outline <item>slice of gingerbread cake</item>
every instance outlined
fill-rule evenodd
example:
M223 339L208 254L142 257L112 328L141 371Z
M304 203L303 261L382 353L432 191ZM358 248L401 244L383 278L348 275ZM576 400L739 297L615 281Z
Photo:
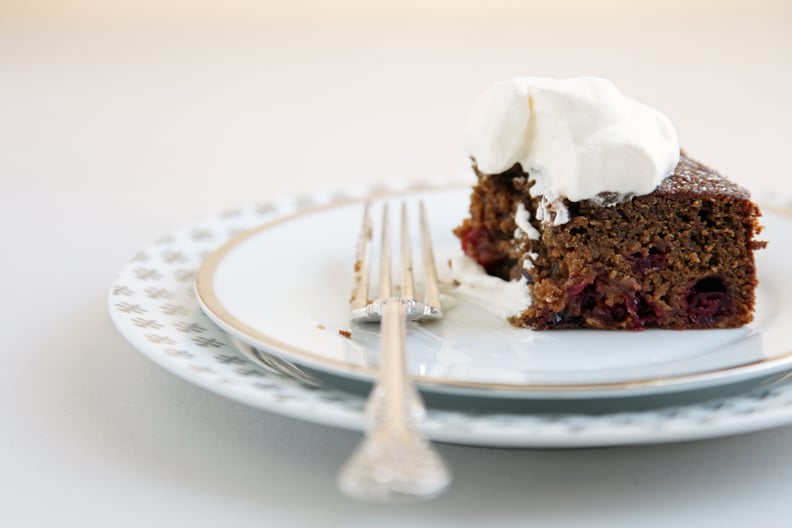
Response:
M509 318L514 325L538 329L575 328L623 329L664 328L674 329L738 327L752 321L757 283L753 252L766 244L758 240L760 211L746 190L681 152L671 122L657 111L625 97L608 81L592 78L561 80L522 78L498 83L481 97L470 117L466 141L478 180L472 191L469 216L455 231L465 252L489 273L505 280L524 281L532 302Z

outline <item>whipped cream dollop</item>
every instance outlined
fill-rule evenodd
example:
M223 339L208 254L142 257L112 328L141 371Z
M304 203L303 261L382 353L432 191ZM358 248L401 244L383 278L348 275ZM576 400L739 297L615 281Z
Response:
M467 151L481 172L488 174L500 173L519 163L537 183L530 189L533 196L542 196L545 204L558 203L561 198L577 201L596 198L600 193L614 193L622 195L639 195L651 193L663 179L672 173L679 160L679 144L677 134L670 120L660 112L625 96L608 80L592 77L561 79L522 77L496 83L481 96L475 104L467 122L465 140ZM564 223L565 217L556 215L552 223Z

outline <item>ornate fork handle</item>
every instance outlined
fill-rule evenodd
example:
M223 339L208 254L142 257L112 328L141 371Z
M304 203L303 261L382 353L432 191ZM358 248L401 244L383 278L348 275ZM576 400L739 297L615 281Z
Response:
M407 373L406 356L406 314L405 301L399 298L392 297L382 300L382 369L366 407L367 433L363 443L342 469L339 478L339 487L348 495L363 500L392 501L402 499L429 499L441 493L450 482L450 474L444 462L431 447L418 428L420 417L424 410L420 397Z

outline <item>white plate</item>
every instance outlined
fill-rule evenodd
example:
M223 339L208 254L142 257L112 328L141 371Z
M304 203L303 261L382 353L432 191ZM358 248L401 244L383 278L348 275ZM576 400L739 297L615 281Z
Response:
M363 398L326 386L307 388L288 378L279 377L257 367L231 346L227 336L202 313L193 293L194 276L204 257L235 234L276 217L293 213L300 208L324 204L337 199L336 195L302 197L246 207L200 221L165 236L136 255L122 270L110 289L108 297L110 315L121 333L140 351L165 369L186 380L215 393L265 410L308 421L357 430L362 428ZM594 414L559 412L536 414L495 409L487 411L476 409L439 410L430 406L424 424L427 435L436 440L475 445L523 447L581 447L666 442L707 438L748 432L792 423L792 383L777 383L769 387L752 390L736 396L637 412L617 412ZM490 400L500 405L503 400Z
M447 277L445 291L452 301L442 321L411 326L408 333L409 367L422 390L489 397L570 399L637 396L700 389L772 375L792 367L787 321L792 320L792 282L787 280L785 267L792 259L792 219L769 210L763 219L770 248L757 253L760 281L756 320L740 329L688 331L648 330L642 332L581 330L536 332L511 327L504 318L487 312L468 297L458 295ZM209 317L224 330L256 347L273 352L305 367L369 382L376 374L379 346L379 326L364 323L350 328L347 303L352 284L353 254L362 211L361 202L352 200L335 206L303 210L240 235L207 258L195 281L199 301ZM447 272L446 259L460 254L459 243L450 231L465 217L469 190L462 189L411 192L401 196L410 204L422 198L429 208L439 270ZM340 336L338 331L351 329L352 339Z

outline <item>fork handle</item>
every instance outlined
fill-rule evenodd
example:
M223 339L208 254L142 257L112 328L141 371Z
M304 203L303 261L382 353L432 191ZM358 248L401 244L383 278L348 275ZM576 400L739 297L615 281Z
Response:
M388 298L384 305L384 311L382 321L382 362L379 383L386 395L384 403L382 420L391 427L406 427L410 422L410 386L407 372L406 349L406 310L403 302L397 298Z
M406 317L407 309L404 299L393 297L383 299L380 308L382 314L381 323L380 367L378 376L366 406L366 429L370 434L376 431L383 432L418 434L420 423L425 413L425 409L422 399L409 376L407 368L406 343Z

